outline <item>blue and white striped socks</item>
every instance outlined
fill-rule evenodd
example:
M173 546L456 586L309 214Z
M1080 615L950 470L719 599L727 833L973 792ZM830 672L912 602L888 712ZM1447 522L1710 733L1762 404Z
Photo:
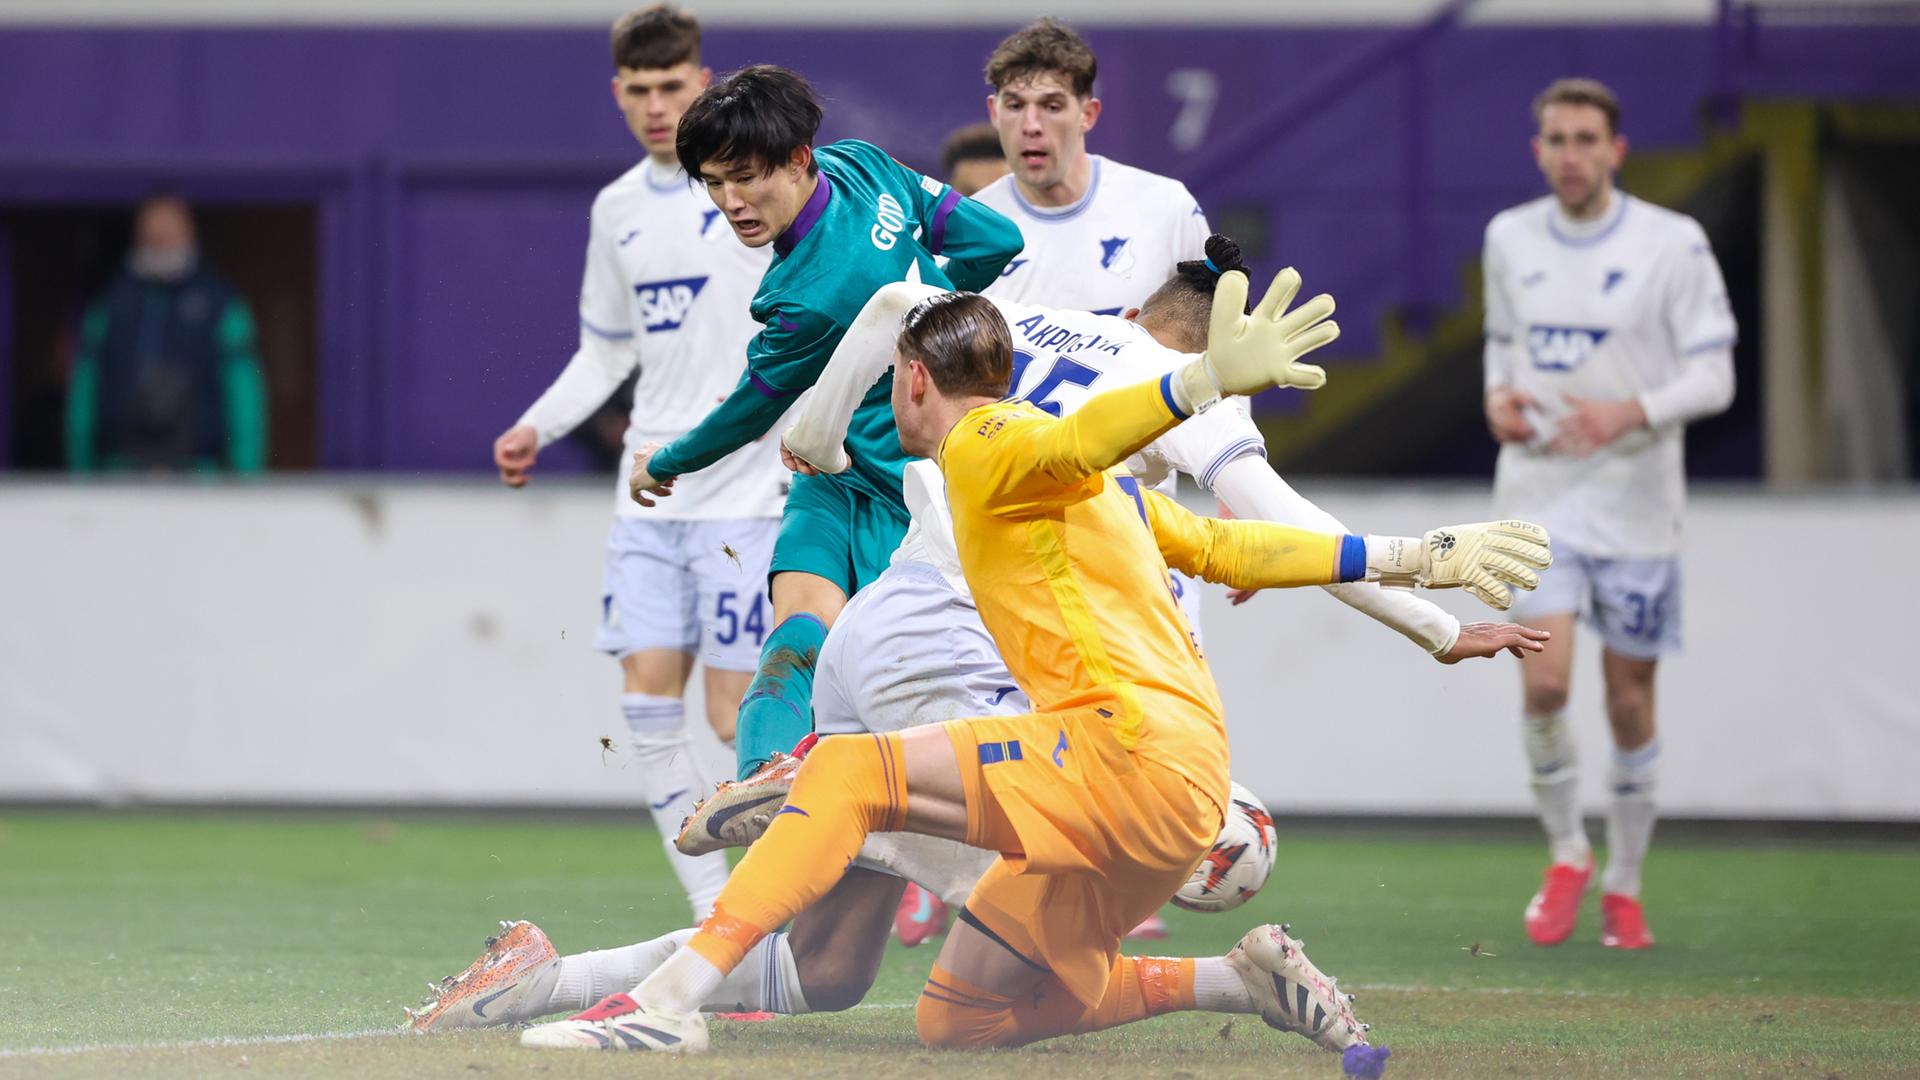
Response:
M1578 802L1576 749L1564 711L1549 714L1525 716L1523 720L1524 745L1531 771L1531 783L1539 816L1548 838L1552 862L1584 867L1590 855L1590 846Z
M1616 748L1609 772L1609 786L1612 797L1607 819L1609 859L1602 880L1602 891L1638 898L1641 882L1641 868L1649 848L1657 815L1654 798L1660 743L1657 737L1633 751Z
M672 844L682 824L711 786L700 770L686 726L681 698L635 693L622 694L621 705L643 793L662 840L670 864L686 893L696 922L706 918L730 872L723 852L694 857L681 854Z

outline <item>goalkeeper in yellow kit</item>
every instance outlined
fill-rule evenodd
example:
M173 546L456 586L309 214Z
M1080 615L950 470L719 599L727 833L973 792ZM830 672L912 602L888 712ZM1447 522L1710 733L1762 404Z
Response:
M1198 518L1114 468L1131 454L1223 394L1247 394L1276 385L1317 388L1325 374L1296 360L1338 336L1325 295L1287 312L1300 280L1288 269L1249 316L1245 275L1225 274L1216 292L1208 352L1160 380L1099 395L1063 421L1005 395L1013 356L1006 323L988 301L967 293L933 297L907 314L897 346L893 406L904 450L936 458L946 478L961 562L984 623L1037 712L821 740L797 771L725 787L693 821L785 799L693 938L629 994L615 994L575 1018L527 1029L523 1045L695 1052L708 1045L698 1006L753 944L828 891L871 832L912 831L959 840L1002 853L974 890L918 1001L919 1032L929 1045L995 1047L1104 1028L1181 1008L1250 1013L1338 1050L1364 1041L1349 1006L1280 927L1257 927L1227 957L1170 959L1119 956L1121 936L1183 884L1220 830L1229 787L1227 742L1216 688L1170 589L1167 566L1240 588L1320 585L1363 578L1467 589L1503 609L1513 587L1531 588L1548 560L1545 532L1519 521L1432 531L1424 538L1339 537L1269 523Z

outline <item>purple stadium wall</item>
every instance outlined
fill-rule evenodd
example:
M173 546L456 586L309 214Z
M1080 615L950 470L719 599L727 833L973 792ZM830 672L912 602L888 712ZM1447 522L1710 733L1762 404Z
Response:
M314 205L319 236L319 460L325 467L433 471L485 469L487 442L547 382L570 351L586 212L593 190L631 163L635 150L607 96L605 40L593 30L161 29L0 30L0 204L128 202L162 181L201 201L298 201ZM1090 143L1096 151L1184 179L1213 216L1248 208L1266 217L1268 257L1314 268L1314 286L1341 295L1345 353L1368 355L1389 307L1460 304L1459 276L1490 214L1539 191L1526 149L1528 98L1555 75L1595 74L1620 90L1636 147L1648 150L1697 145L1709 106L1739 97L1784 95L1863 99L1920 97L1920 26L1805 29L1744 35L1729 27L1483 28L1438 24L1415 28L1092 29L1107 110ZM757 60L790 64L813 77L827 104L826 137L866 137L913 164L931 165L945 131L984 116L980 65L999 34L980 30L724 30L710 35L708 61L718 70ZM1168 87L1178 69L1209 70L1221 89L1196 149L1182 154L1171 135L1183 107Z

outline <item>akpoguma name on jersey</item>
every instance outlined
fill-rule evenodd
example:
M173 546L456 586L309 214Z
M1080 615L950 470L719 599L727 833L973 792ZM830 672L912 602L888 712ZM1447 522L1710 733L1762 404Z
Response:
M1101 334L1087 335L1075 332L1049 322L1042 315L1034 315L1015 324L1027 341L1039 348L1064 353L1095 349L1111 354L1118 353L1126 342L1107 339Z

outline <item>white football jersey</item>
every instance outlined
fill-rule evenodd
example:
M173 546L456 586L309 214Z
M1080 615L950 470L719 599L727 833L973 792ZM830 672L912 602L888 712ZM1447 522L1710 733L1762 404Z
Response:
M1104 314L1118 314L1141 303L1174 273L1177 262L1204 258L1209 226L1195 199L1179 181L1093 155L1088 191L1075 204L1054 208L1033 207L1019 194L1012 175L1003 176L971 197L1015 221L1025 238L1025 247L984 292L987 296Z
M1737 332L1721 273L1702 228L1691 218L1618 192L1611 212L1594 222L1572 223L1551 195L1502 212L1487 226L1484 249L1487 387L1512 386L1530 394L1540 406L1527 416L1536 431L1548 434L1567 410L1565 395L1612 400L1639 398L1679 379L1690 363L1728 364ZM1679 553L1684 496L1683 423L1658 419L1649 409L1650 425L1586 457L1570 457L1547 450L1545 435L1528 444L1503 444L1495 471L1495 515L1528 519L1547 526L1556 543L1599 557L1665 557Z
M750 316L748 306L771 259L771 248L751 249L740 243L710 199L678 170L665 179L650 161L643 161L600 192L592 207L590 237L579 308L584 331L633 347L640 368L623 463L617 474L617 514L659 519L779 517L788 480L772 436L748 444L707 469L678 479L671 495L649 510L633 502L627 490L627 467L634 451L649 442L667 444L697 424L736 387L746 367L746 345L760 327Z
M1013 342L1011 397L1028 401L1057 417L1073 413L1095 394L1161 377L1191 358L1158 342L1142 327L1123 318L1074 310L1064 310L990 297L1008 322ZM1263 437L1248 415L1245 397L1233 397L1175 427L1127 462L1127 468L1145 483L1173 496L1175 471L1188 474L1208 488L1221 467L1242 456L1267 454Z

